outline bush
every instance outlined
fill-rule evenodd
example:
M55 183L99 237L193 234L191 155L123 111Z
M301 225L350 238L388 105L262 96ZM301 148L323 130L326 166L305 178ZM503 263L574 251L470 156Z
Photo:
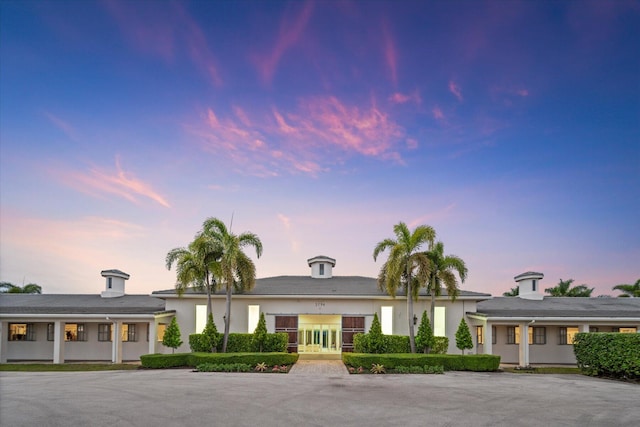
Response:
M268 333L267 330L265 317L263 312L260 313L259 321L254 331L252 339L252 351L259 352L268 351L265 349L266 345L266 337Z
M172 348L172 353L174 353L176 348L183 344L179 327L176 318L177 317L173 317L170 324L166 329L163 338L162 343L164 346Z
M265 338L264 352L287 352L288 342L289 337L287 332L280 332L278 333L268 333Z
M456 339L456 347L461 350L463 355L465 349L473 349L473 342L471 334L468 326L464 318L462 318L458 328L455 335Z
M221 333L218 333L212 314L208 314L207 322L200 338L200 342L202 351L211 352L215 352L222 339Z
M384 335L383 338L385 353L410 353L410 341L408 336L394 335Z
M187 358L189 355L189 353L180 353L176 354L149 354L140 356L141 362L141 366L148 368L163 368L182 367L187 366Z
M253 334L230 333L227 348L227 353L248 352L253 352ZM263 352L282 352L286 351L288 343L288 333L268 333L265 338ZM207 341L204 341L203 334L191 334L189 337L189 344L192 352L209 352ZM221 352L222 340L218 339L217 345L217 350ZM222 335L218 334L219 339Z
M434 337L432 346L430 350L430 354L446 354L449 346L449 341L448 337Z
M607 377L636 379L640 378L640 334L604 333L579 333L575 336L573 347L578 367L587 375L609 376Z
M372 366L372 364L380 364L389 369L395 369L400 366L408 367L413 366L442 366L444 370L460 370L484 372L485 371L496 371L499 367L500 357L495 355L472 355L420 354L381 354L343 353L342 358L344 363L349 367Z
M248 364L240 363L222 364L204 363L196 366L196 370L199 372L252 372L252 366Z
M415 338L416 346L416 351L419 353L429 353L430 348L433 346L433 340L434 338L429 319L427 315L427 311L423 311L422 318L419 327L418 332Z
M368 352L378 354L387 352L385 347L384 337L382 333L381 326L378 318L377 313L374 313L372 324L368 334Z
M353 337L354 352L359 353L370 353L369 348L369 341L368 334L360 333L356 333Z

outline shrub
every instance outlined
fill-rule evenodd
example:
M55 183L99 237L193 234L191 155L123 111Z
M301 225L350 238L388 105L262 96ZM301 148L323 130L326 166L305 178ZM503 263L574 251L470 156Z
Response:
M408 336L396 335L383 335L384 349L384 353L410 353L410 342Z
M356 333L353 337L354 352L359 353L370 353L369 348L369 339L368 334L360 333Z
M446 354L449 346L449 341L448 337L437 337L437 336L433 338L433 344L430 350L430 354Z
M140 356L141 362L141 366L147 368L163 368L182 367L187 366L187 358L189 355L189 353L180 353L176 354L149 354Z
M428 353L433 344L433 338L434 338L429 319L427 315L427 310L423 311L421 322L418 329L418 332L415 338L417 352Z
M640 378L640 334L602 333L579 333L575 336L573 347L578 366L582 372L588 375L594 375L634 379Z
M465 349L473 349L473 342L471 334L468 326L463 317L456 332L456 347L461 350L463 355Z
M380 364L373 363L371 368L370 371L371 373L376 374L385 374L386 372L384 365Z
M343 353L342 358L345 365L353 367L366 366L372 366L372 364L379 364L383 365L388 369L395 369L399 366L442 366L444 370L492 371L496 371L499 367L500 357L495 355L470 355L410 354L381 354Z
M169 325L166 329L162 340L162 344L167 347L172 348L172 353L174 353L176 348L183 344L179 327L177 322L176 317L173 317Z
M218 332L212 314L210 313L207 318L207 322L200 338L200 342L202 350L198 351L214 352L217 350L217 346L220 344L222 336Z
M399 366L394 369L395 373L404 374L422 374L425 372L423 367L419 366Z
M374 313L372 324L368 334L368 352L377 354L386 352L385 345L383 340L384 336L383 336L380 323L378 318L377 313Z
M286 352L288 344L288 333L284 332L277 333L268 333L265 338L264 352Z
M196 366L196 370L199 372L249 372L253 369L250 365L242 363L218 364L208 363L204 363Z
M265 351L267 331L266 322L264 315L261 311L259 321L254 331L252 339L252 351L260 352Z

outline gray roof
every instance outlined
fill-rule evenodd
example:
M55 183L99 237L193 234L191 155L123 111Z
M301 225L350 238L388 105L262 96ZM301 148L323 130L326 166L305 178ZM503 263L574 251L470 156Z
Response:
M245 292L244 295L267 296L352 296L375 297L387 296L386 292L379 290L376 278L357 276L336 276L326 279L315 279L308 276L277 276L266 278L257 279L253 291ZM461 290L459 296L482 299L491 298L490 294L467 291ZM175 289L154 291L152 295L175 295ZM204 291L196 291L189 289L187 294L204 294ZM420 296L427 296L426 289L421 289ZM215 294L224 294L224 290L219 290ZM397 296L403 296L405 292L398 292ZM446 296L444 289L442 296Z
M494 297L493 299L482 301L477 304L476 313L487 317L585 317L589 318L602 317L640 318L640 298L592 298L570 297L546 297L542 300L530 300L517 297Z
M126 295L121 297L103 298L99 295L51 294L15 294L1 293L0 298L0 314L151 314L165 310L165 300L146 295Z
M522 273L514 277L514 280L518 281L519 278L522 278L530 276L537 276L544 277L544 274L542 273L530 271L527 272L523 273Z

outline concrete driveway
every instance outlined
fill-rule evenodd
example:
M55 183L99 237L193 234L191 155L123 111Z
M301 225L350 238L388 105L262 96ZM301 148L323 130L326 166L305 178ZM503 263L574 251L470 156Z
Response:
M186 370L20 373L0 372L0 426L206 426L427 426L637 426L640 419L640 386L636 385L575 375L537 375L525 374L449 372L443 375L349 375L344 371L304 369L288 374L254 374L196 373Z

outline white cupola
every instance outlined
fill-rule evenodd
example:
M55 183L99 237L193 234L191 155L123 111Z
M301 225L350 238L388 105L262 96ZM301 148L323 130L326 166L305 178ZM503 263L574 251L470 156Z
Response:
M105 290L101 293L101 297L106 298L120 297L125 295L125 280L129 279L130 275L119 270L115 269L105 270L101 271L101 276L106 278L105 286Z
M328 279L332 277L332 268L336 265L336 260L332 258L325 256L316 256L307 260L308 264L311 268L311 277L318 279Z
M535 272L527 272L513 277L518 285L519 293L519 297L524 299L537 300L542 300L544 297L540 290L540 286L539 281L545 276L541 273Z

